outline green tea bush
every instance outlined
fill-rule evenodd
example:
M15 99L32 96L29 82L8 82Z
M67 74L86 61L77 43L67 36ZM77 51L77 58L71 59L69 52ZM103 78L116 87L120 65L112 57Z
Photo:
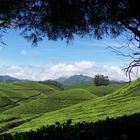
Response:
M72 124L71 120L69 120L66 122L61 124L58 122L55 123L55 125L51 125L45 126L35 131L25 132L13 134L3 134L0 136L0 140L33 140L31 139L38 140L136 140L140 139L140 113L137 113L130 116L125 116L116 118L106 118L106 120L104 120L96 122L87 123L87 122Z

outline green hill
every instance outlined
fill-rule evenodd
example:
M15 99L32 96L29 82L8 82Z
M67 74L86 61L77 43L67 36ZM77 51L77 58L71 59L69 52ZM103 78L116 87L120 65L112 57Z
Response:
M44 113L56 110L66 107L89 100L90 99L95 98L97 97L93 94L85 90L81 89L70 89L72 90L56 91L55 91L51 94L47 96L43 94L40 94L40 95L25 102L23 102L19 105L5 111L2 113L5 114L39 114Z
M18 105L19 103L20 105L20 102L28 100L34 97L38 96L42 93L45 94L49 94L51 90L52 92L53 90L53 89L46 85L41 84L33 82L17 82L13 83L0 83L0 112L1 112L8 109L9 108L11 108Z
M78 103L97 97L95 95L87 91L87 90L75 88L76 89L68 89L63 91L61 90L55 90L59 88L55 88L53 84L54 89L50 84L49 86L45 84L34 82L18 82L14 83L8 83L10 84L2 83L0 85L0 111L6 114L33 114L44 113L50 111L52 111L65 107Z
M127 85L111 94L93 99L87 101L79 104L74 105L70 107L47 113L44 114L38 117L20 125L16 127L12 128L4 132L10 133L21 132L33 130L36 130L47 124L52 124L57 121L61 121L62 122L67 120L68 119L72 119L74 123L75 122L79 122L88 121L88 122L93 121L102 120L106 118L107 116L112 117L116 117L124 115L129 115L138 112L140 112L140 81L138 80L131 83L131 85Z
M82 84L84 83L80 84L70 85L65 86L65 89L73 89L78 88L85 89L90 92L94 94L95 95L100 97L101 96L107 95L107 94L111 93L120 88L124 85L125 85L125 83L121 83L115 84L116 83L110 84L107 86L96 86L92 83L88 83Z
M10 83L6 84L7 83L1 83L0 86L0 115L0 132L6 131L10 128L20 125L26 122L42 115L47 112L55 111L76 104L98 97L93 94L89 92L86 90L78 88L73 89L59 90L55 90L59 88L57 88L43 84L34 82L18 82L14 83Z

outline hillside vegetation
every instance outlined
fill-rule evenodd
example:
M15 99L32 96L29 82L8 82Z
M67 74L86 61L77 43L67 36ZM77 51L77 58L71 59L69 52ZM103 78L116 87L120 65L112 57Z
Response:
M113 92L118 89L122 87L122 86L126 84L122 83L114 84L116 83L110 84L107 86L96 86L92 83L87 83L85 84L78 84L65 86L65 89L72 89L79 88L84 89L92 93L97 96L103 96Z
M43 84L39 84L34 82L17 82L15 83L0 83L0 112L1 112L10 108L12 108L18 105L23 101L26 101L33 98L38 96L43 93L43 94L47 94L51 92L52 90L53 92L53 89L46 85L45 87Z
M62 123L56 122L56 123L52 125L48 125L41 128L36 131L32 131L21 133L17 133L13 135L7 133L0 135L0 139L5 140L33 140L31 139L40 140L86 140L84 139L93 140L127 140L140 139L139 131L140 129L140 113L134 113L136 114L121 116L122 117L112 118L106 118L106 120L99 121L95 122L83 122L72 124L71 120L66 121L68 122Z
M22 124L42 115L44 113L53 111L57 110L83 102L97 97L97 96L91 93L86 90L79 88L62 90L58 90L59 88L53 86L35 82L17 82L13 83L0 83L0 130L1 134L4 131L9 130L9 128L12 128Z
M48 87L48 93L43 93L33 100L25 102L23 102L18 106L8 109L2 112L0 117L2 121L1 120L0 126L1 134L6 133L12 134L17 133L24 132L28 132L32 130L37 131L43 127L49 124L54 124L56 121L63 122L71 118L73 123L80 122L94 122L98 120L104 120L107 116L115 118L119 116L126 115L130 115L140 111L140 80L136 80L130 85L126 85L110 94L98 98L95 94L91 93L91 89L96 89L88 85L83 86L79 85L65 87L65 90L61 91L52 89L53 88ZM17 83L14 85L19 86L26 85L25 83ZM40 86L46 86L45 84ZM30 85L27 83L28 87ZM99 87L102 89L103 87ZM43 88L39 88L43 90Z
M23 102L19 105L5 111L1 114L39 114L56 110L66 107L89 100L90 99L95 98L97 97L93 94L85 90L81 89L70 89L72 90L56 91L52 92L51 94L47 95L47 92L46 94L42 94L42 93L36 97Z

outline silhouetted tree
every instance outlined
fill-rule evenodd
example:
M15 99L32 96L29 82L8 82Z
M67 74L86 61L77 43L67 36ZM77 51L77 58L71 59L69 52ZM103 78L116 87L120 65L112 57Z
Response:
M0 0L0 29L9 28L18 28L23 29L23 35L27 38L35 43L43 37L47 36L49 40L50 39L54 40L59 38L62 39L66 38L68 40L72 39L74 34L79 34L77 35L83 36L88 34L99 39L105 34L109 34L115 36L119 35L123 31L127 29L134 33L136 38L140 37L139 24L140 19L139 10L139 4L131 0L72 0L46 0L48 1L40 0Z

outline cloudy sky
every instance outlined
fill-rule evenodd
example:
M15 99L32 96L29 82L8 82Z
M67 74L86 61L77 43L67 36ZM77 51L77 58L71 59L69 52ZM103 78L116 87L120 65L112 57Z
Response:
M115 39L105 38L103 40L99 40L91 39L87 37L81 39L77 37L71 42L68 44L64 41L49 41L45 39L41 42L38 43L38 46L32 46L31 42L27 42L23 37L19 35L19 31L11 30L4 34L3 41L8 45L4 46L0 43L0 75L8 75L22 79L39 80L55 79L59 77L68 77L75 74L82 74L87 75L93 77L97 74L103 74L109 76L110 79L117 80L129 80L125 75L124 71L122 69L126 67L130 61L129 58L123 57L115 54L112 50L108 48L109 46L114 47L119 47L123 45L126 39L123 35ZM129 53L129 50L125 49L122 52Z

